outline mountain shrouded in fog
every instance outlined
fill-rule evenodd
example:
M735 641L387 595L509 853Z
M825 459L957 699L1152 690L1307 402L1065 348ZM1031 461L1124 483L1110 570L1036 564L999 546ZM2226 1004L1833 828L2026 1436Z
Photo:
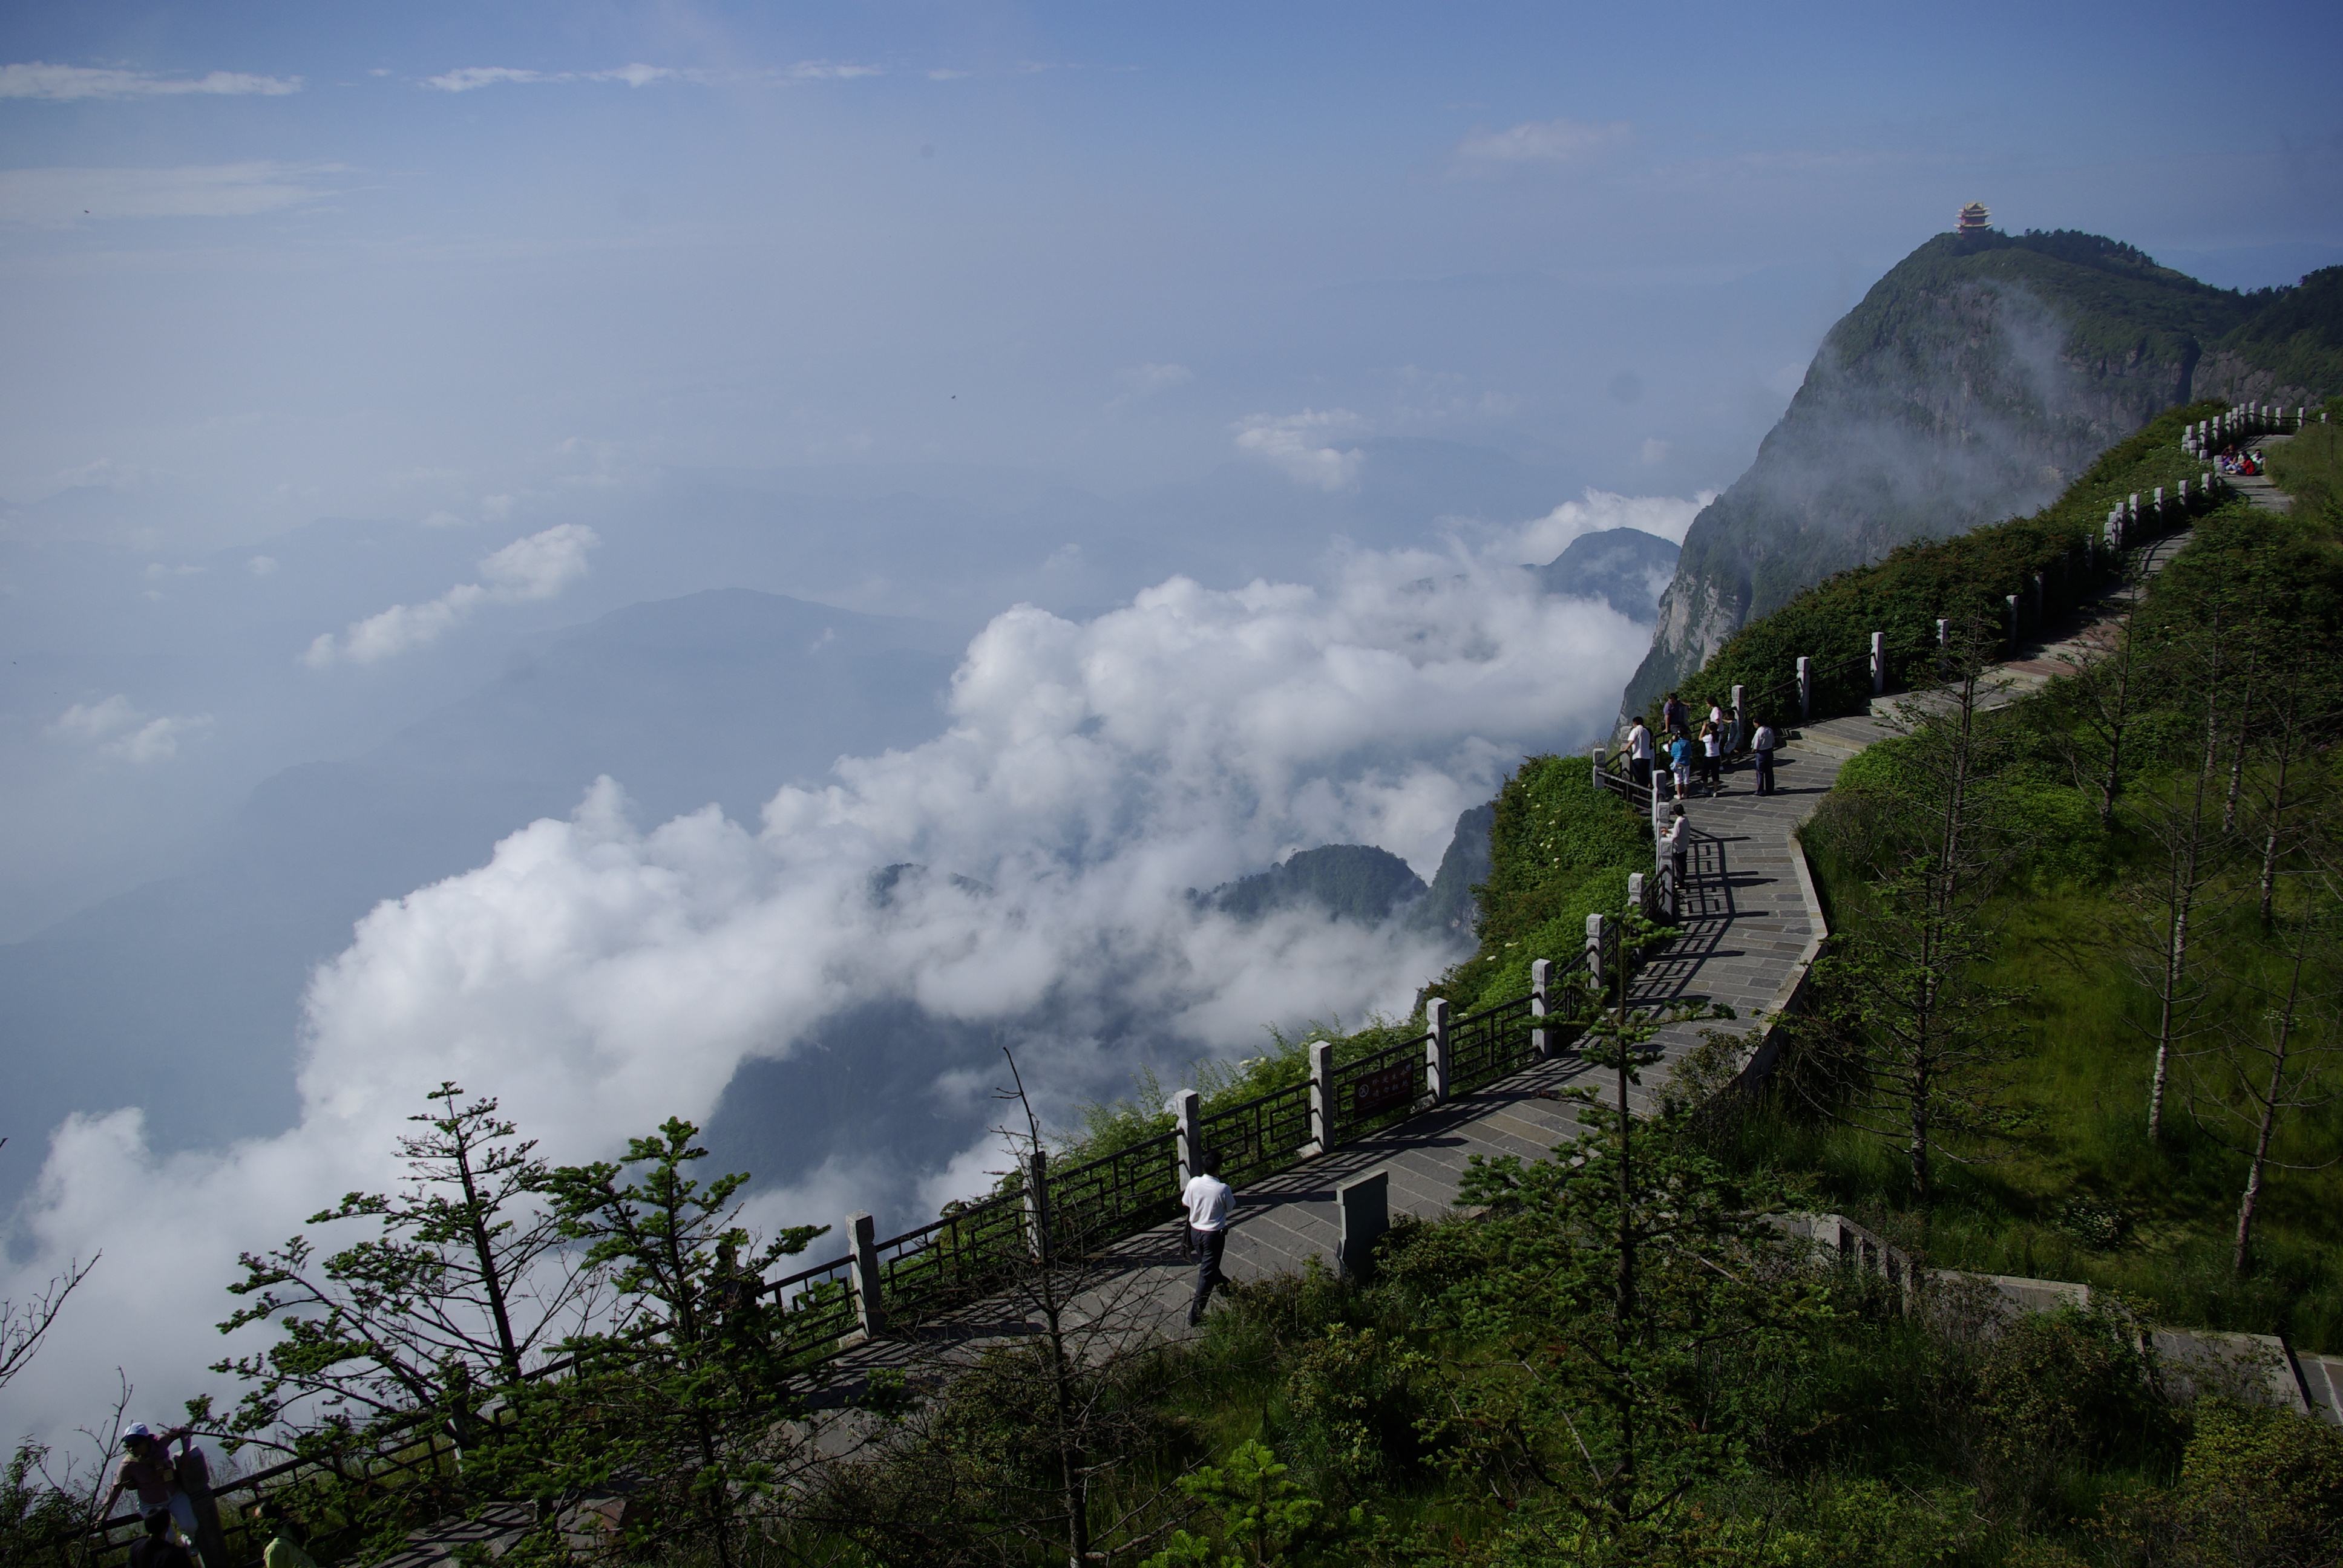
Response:
M1649 654L1625 691L1624 710L1641 710L1702 664L1734 630L1836 570L1877 558L1909 539L1946 536L2046 505L2099 452L2162 408L2199 397L2295 403L2343 370L2343 267L2311 276L2298 289L2248 295L2211 287L2116 241L2069 232L2010 236L1990 231L1932 238L1884 276L1824 339L1796 394L1746 471L1701 512L1686 537Z

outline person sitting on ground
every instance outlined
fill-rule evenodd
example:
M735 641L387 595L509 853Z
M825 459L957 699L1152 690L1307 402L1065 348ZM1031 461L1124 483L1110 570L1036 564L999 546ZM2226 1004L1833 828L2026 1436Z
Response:
M144 1520L146 1534L132 1545L128 1555L129 1568L196 1568L196 1557L176 1535L175 1516L168 1508L156 1508L146 1513Z
M176 1441L184 1456L192 1432L187 1426L170 1428L158 1434L142 1422L126 1428L122 1437L125 1454L112 1487L99 1511L100 1518L107 1517L124 1491L135 1491L145 1513L161 1510L175 1525L180 1540L193 1540L197 1528L196 1513L170 1456L167 1445Z
M265 1549L263 1568L318 1568L314 1560L299 1542L293 1520L282 1503L272 1499L261 1503L257 1511L266 1533L270 1537Z
M1756 764L1755 793L1762 796L1769 796L1775 792L1775 760L1780 739L1772 726L1765 719L1759 718L1753 735L1752 744Z
M1213 1289L1225 1280L1221 1269L1232 1201L1232 1190L1220 1176L1222 1161L1217 1152L1208 1152L1203 1159L1203 1170L1187 1183L1182 1200L1186 1211L1189 1247L1198 1264L1193 1300L1186 1321L1192 1329L1200 1323Z

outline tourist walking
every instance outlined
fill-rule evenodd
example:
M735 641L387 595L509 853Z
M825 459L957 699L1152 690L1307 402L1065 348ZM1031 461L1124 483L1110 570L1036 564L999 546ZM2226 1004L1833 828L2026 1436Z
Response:
M1702 769L1704 782L1711 795L1721 792L1723 788L1721 775L1724 742L1724 732L1721 725L1712 722L1704 726L1701 736Z
M1752 742L1756 766L1756 794L1768 796L1775 792L1775 759L1779 742L1776 733L1770 724L1761 718L1755 730Z
M1190 1251L1198 1262L1194 1295L1187 1321L1192 1329L1200 1323L1213 1289L1224 1281L1222 1267L1228 1222L1232 1207L1232 1190L1220 1176L1221 1160L1216 1152L1204 1155L1202 1171L1189 1181L1182 1195Z
M1654 749L1653 734L1639 715L1633 722L1626 741L1630 781L1647 803L1652 797Z

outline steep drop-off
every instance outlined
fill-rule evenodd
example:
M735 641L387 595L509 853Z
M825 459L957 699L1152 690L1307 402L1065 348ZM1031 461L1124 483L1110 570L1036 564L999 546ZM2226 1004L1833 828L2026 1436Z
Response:
M2165 407L2199 397L2300 402L2343 386L2343 268L2314 274L2298 288L2245 295L2207 286L2112 240L2068 232L2013 236L1989 232L1933 238L1892 269L1825 337L1801 387L1747 471L1694 519L1661 604L1652 648L1625 692L1624 710L1640 710L1701 665L1741 625L1837 571L1876 559L1908 540L1952 535L2047 504L2099 453Z

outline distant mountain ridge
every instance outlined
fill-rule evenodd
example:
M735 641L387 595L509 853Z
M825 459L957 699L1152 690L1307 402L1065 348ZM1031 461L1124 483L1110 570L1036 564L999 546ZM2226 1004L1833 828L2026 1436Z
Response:
M1671 579L1680 547L1644 530L1624 527L1590 532L1574 539L1555 559L1536 571L1547 593L1602 600L1630 619L1649 623L1655 618L1659 598Z
M1199 902L1244 920L1258 920L1272 912L1295 908L1315 908L1336 919L1376 925L1424 896L1428 888L1403 859L1376 846L1337 844L1298 851L1276 867L1220 885L1207 893L1193 895Z
M1797 393L1746 472L1695 518L1660 605L1652 648L1625 691L1622 711L1641 710L1696 668L1741 625L1839 570L1879 558L1907 540L1947 536L2046 505L2100 452L2164 408L2199 397L2300 403L2343 387L2343 267L2310 274L2298 288L2243 294L2210 287L2112 239L2068 231L2013 236L1989 232L1934 237L1888 272L1827 335Z

